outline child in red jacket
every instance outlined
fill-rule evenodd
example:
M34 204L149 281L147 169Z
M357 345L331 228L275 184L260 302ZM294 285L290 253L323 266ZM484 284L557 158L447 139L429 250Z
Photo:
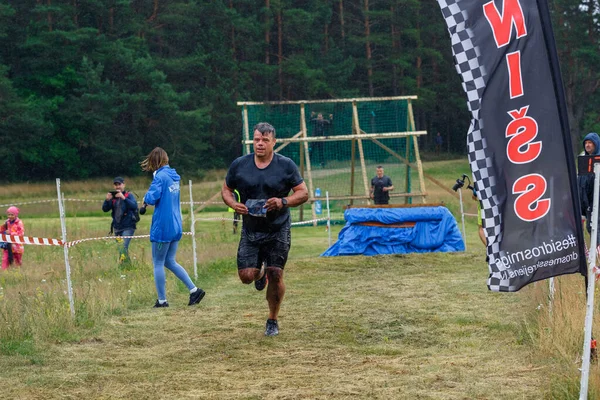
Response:
M7 209L7 221L3 224L1 229L3 233L7 235L20 236L24 236L24 226L22 221L18 218L19 210L16 206L12 206ZM24 250L23 245L19 244L13 244L7 243L10 248L6 248L3 250L2 263L2 270L6 270L14 262L20 267L22 262L22 257ZM10 255L11 251L12 253L12 261Z

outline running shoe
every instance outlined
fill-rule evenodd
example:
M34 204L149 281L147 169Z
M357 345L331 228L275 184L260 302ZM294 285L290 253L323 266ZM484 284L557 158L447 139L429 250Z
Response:
M158 301L160 300L156 300L156 304L155 302L154 308L158 308L169 307L169 306L168 302L162 303L162 304Z
M266 325L265 336L274 336L278 335L279 331L278 328L278 324L277 320L272 319L268 319Z
M267 285L267 278L266 267L264 263L263 262L261 269L263 276L259 279L255 281L254 282L255 287L258 291L262 291Z
M194 293L190 293L190 297L188 305L191 306L198 303L202 300L206 293L202 289L198 288L197 289Z

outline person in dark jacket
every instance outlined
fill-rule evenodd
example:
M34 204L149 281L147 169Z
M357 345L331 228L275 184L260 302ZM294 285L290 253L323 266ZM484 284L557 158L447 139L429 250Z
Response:
M182 236L182 222L180 206L180 176L168 165L169 161L167 153L161 147L157 147L140 163L143 171L153 172L154 178L144 198L144 205L155 205L150 232L150 240L152 244L152 253L155 283L158 296L154 308L169 307L166 297L166 286L165 267L175 274L186 286L190 293L188 306L199 303L205 295L204 291L193 283L185 269L176 262L176 254L179 242Z
M594 193L594 174L587 175L578 175L578 185L581 209L582 215L586 217L586 228L589 234L591 231L591 218ZM584 151L581 155L600 155L600 136L596 133L589 133L584 138L583 143ZM599 243L600 245L600 235L598 235Z
M111 211L112 220L111 227L111 233L114 233L116 237L126 236L123 240L123 246L120 252L119 262L122 263L127 260L129 260L128 249L131 238L126 237L133 236L136 229L136 218L138 207L136 199L132 193L125 190L125 183L123 177L116 177L113 181L114 189L116 190L107 193L106 198L101 208L105 212Z

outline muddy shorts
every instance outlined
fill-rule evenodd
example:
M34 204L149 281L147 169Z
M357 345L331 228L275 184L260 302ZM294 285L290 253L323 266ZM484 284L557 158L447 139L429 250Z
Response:
M290 226L283 226L279 231L267 233L259 232L249 232L245 229L242 229L241 237L238 249L237 260L238 270L249 268L256 268L260 269L263 262L266 262L266 266L273 267L277 267L283 269L286 263L291 244L291 235Z

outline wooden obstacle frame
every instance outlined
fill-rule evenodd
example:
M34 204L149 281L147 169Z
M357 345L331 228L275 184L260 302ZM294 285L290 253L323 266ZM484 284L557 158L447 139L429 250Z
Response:
M251 152L252 139L250 129L248 106L299 105L298 125L299 131L290 138L278 138L275 152L279 152L286 147L297 143L299 147L300 161L299 166L300 172L307 184L310 194L312 218L316 220L315 201L324 199L314 197L313 172L309 151L309 143L314 142L345 141L351 141L350 178L350 194L341 196L330 196L329 200L346 200L352 205L355 200L366 200L367 204L371 204L370 193L370 184L367 175L363 141L371 141L390 155L401 164L406 165L405 187L409 188L411 168L417 169L419 184L419 191L400 193L391 193L390 196L404 198L406 204L410 203L414 197L419 198L425 204L427 193L425 189L424 176L418 145L418 136L425 135L427 131L416 131L412 103L418 96L395 96L393 97L355 98L336 99L264 102L241 101L236 104L242 107L244 146L247 155ZM309 136L306 121L305 105L317 103L352 103L352 124L349 135ZM359 118L358 104L368 102L379 102L382 101L407 101L407 121L405 131L399 132L390 132L368 133L361 129L361 122ZM406 154L402 155L393 149L382 143L379 139L391 139L394 138L406 138ZM355 175L358 172L362 177L363 188L355 188ZM410 162L410 148L411 140L414 150L415 162ZM300 208L300 220L303 220L303 209ZM360 165L360 170L357 172L357 160Z

